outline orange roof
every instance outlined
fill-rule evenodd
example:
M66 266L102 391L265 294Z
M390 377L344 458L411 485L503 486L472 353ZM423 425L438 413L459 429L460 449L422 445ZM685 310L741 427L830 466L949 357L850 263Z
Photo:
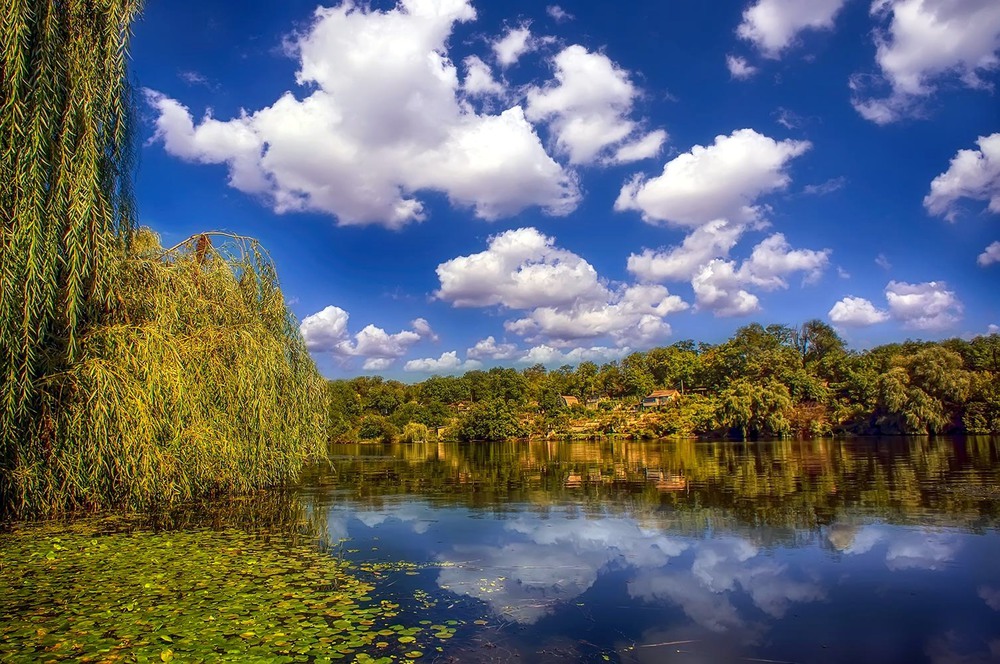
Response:
M679 396L680 392L676 390L655 390L646 397L647 398L672 397Z

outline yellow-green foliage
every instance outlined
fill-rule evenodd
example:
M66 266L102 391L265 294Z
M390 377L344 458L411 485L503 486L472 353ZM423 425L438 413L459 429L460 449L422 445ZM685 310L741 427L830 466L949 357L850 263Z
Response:
M55 512L67 509L127 505L139 508L157 502L183 500L216 492L244 492L294 479L308 455L321 453L325 435L324 386L281 296L273 268L254 241L214 233L215 247L202 240L199 251L193 241L165 253L151 231L139 231L128 253L115 262L111 279L116 300L101 323L82 332L77 359L63 371L46 376L41 383L42 400L34 444L21 448L12 475L16 509L23 513Z
M126 75L126 50L129 26L139 10L139 0L5 0L0 7L0 291L0 469L16 464L16 447L26 445L38 406L38 380L51 370L76 357L80 329L110 302L105 280L113 252L133 229L131 184L130 93Z

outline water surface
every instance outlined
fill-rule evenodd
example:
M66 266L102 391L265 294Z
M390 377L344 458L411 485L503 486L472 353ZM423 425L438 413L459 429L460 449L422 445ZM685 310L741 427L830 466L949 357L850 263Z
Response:
M393 592L423 591L447 606L446 612L488 624L459 632L446 651L458 661L791 662L1000 662L1000 465L996 438L924 439L744 443L694 442L513 442L491 445L431 444L343 448L328 472L316 472L302 493L304 501L325 512L330 537L346 540L358 559L408 560L427 564L417 574L398 580Z
M31 529L0 537L0 608L11 619L0 630L0 659L126 661L151 654L182 660L284 661L589 662L901 662L968 663L1000 661L1000 439L984 437L754 443L671 441L444 443L336 447L331 464L312 469L294 492L266 494L234 503L202 504L118 526L79 541L46 529L45 552L22 546ZM354 595L340 576L343 571L362 584ZM176 554L187 541L200 555ZM326 569L310 550L337 564ZM68 548L78 556L60 566Z

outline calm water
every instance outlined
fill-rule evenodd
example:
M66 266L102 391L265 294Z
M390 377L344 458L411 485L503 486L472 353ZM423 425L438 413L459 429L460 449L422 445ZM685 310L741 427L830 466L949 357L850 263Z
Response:
M755 443L647 442L513 442L493 445L448 443L337 447L331 465L313 469L295 492L183 509L140 523L126 521L76 535L59 525L0 534L0 661L343 661L524 662L728 662L971 663L1000 661L1000 438L975 438ZM344 565L363 585L354 590L327 576L323 561Z
M439 661L594 662L1000 662L1000 447L996 438L792 442L745 444L684 442L437 444L339 448L332 469L311 474L300 498L324 517L329 536L358 561L412 561L421 564L407 575L395 575L386 591L400 598L421 597L428 620L460 617L462 626L438 656Z

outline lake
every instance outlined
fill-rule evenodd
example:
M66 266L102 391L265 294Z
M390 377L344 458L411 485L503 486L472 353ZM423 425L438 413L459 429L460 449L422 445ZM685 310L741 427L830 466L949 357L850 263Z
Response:
M15 661L203 661L668 662L1000 662L1000 438L971 437L793 441L753 443L670 441L443 443L336 447L330 464L310 470L297 490L192 506L141 519L124 517L18 527L0 537L0 659Z

